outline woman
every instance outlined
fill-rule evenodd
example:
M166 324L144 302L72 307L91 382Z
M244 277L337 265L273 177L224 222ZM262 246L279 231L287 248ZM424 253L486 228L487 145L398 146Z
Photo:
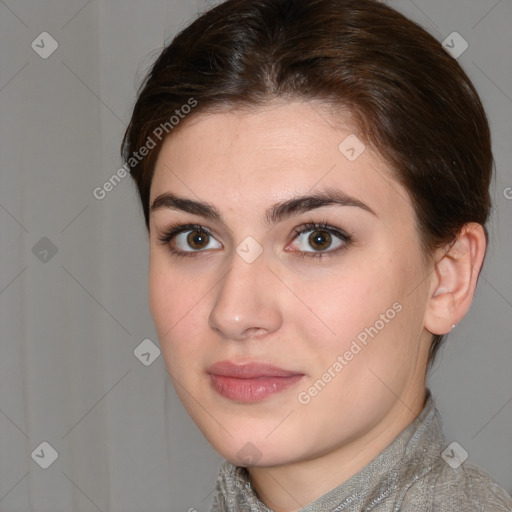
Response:
M463 448L444 440L440 418L424 380L443 338L469 310L486 250L492 156L488 123L476 91L459 65L430 34L389 7L374 0L228 0L201 16L177 36L158 58L141 88L123 143L123 154L137 184L150 237L149 299L168 373L184 406L213 447L226 459L220 470L212 511L369 511L511 511L512 498L487 475L467 460Z

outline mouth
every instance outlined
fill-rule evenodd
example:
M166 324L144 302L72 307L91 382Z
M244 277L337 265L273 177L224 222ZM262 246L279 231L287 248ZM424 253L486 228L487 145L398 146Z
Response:
M284 391L295 385L304 377L303 373L287 370L271 365L254 362L237 365L229 361L221 361L208 368L207 372L210 376L210 380L212 387L217 393L225 398L235 401L248 403L260 401L270 396Z

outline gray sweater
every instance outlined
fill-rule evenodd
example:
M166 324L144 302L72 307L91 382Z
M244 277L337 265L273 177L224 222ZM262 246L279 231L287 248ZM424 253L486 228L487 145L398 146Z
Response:
M364 468L348 480L301 509L300 512L398 512L512 512L512 497L480 468L466 460L467 455L461 446L453 442L448 447L443 434L441 418L428 391L425 405L419 416L395 438L391 444ZM247 470L224 461L220 468L214 499L210 512L273 512L258 499L248 477Z

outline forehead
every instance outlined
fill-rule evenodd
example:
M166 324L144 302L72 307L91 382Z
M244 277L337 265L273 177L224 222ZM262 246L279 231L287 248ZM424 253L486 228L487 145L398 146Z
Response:
M288 199L292 195L310 193L322 187L338 188L345 193L362 199L375 210L397 216L414 213L407 193L394 178L386 162L357 136L348 114L329 115L325 110L310 102L276 103L249 111L233 110L227 112L196 115L163 143L157 160L151 188L150 202L161 193L170 192L193 199L203 199L215 204L222 210L264 209L271 203Z

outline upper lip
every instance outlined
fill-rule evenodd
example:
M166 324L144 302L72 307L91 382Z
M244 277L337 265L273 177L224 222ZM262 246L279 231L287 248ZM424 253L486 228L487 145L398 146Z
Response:
M213 375L248 379L260 377L288 377L298 375L303 375L301 372L291 371L272 365L258 362L252 362L237 364L230 361L220 361L210 366L207 371Z

